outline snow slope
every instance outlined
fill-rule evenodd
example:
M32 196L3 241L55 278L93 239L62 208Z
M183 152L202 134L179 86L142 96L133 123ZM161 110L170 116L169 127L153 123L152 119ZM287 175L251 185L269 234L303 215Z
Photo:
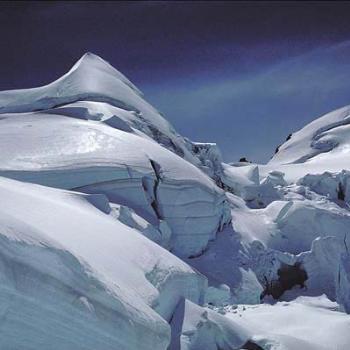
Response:
M78 189L84 192L106 194L111 201L129 206L148 221L155 223L161 220L166 221L172 232L170 239L170 246L177 254L187 256L198 254L205 248L209 240L214 238L216 233L229 219L223 191L216 186L213 181L194 165L168 150L139 130L134 127L135 114L130 117L130 111L100 102L82 101L46 111L21 113L5 113L0 116L0 175L50 186L68 189ZM88 75L95 73L95 64L99 64L96 78L98 82L105 66L110 67L98 58L88 56L83 57L67 76L74 81L82 84L84 89L88 89L90 80L86 81ZM38 109L42 107L38 93L52 94L52 83L49 86L31 90L22 92L28 100L28 109ZM98 83L94 88L109 91L111 81L116 80L127 91L130 87L119 81L118 76L107 76L101 87ZM70 85L67 91L63 78L55 82L53 86L59 85L64 93L60 102L69 101L68 92L74 87L79 90L79 83ZM167 124L168 132L170 127L160 115L156 114L162 122L155 121L160 128ZM80 68L91 73L75 77ZM135 96L135 101L143 100L136 92L129 92ZM0 104L2 99L0 92Z
M195 350L206 349L210 350L223 349L238 349L245 345L249 339L250 335L248 331L242 327L237 323L230 321L221 315L211 310L201 308L200 306L196 305L186 300L179 303L172 321L172 341L170 349L175 350L180 348L186 350Z
M267 165L259 167L263 176L272 169L282 171L286 176L288 182L295 182L300 178L309 173L314 174L320 174L327 171L328 172L336 173L350 168L349 154L350 146L350 107L346 106L335 111L329 113L315 120L300 130L292 134L289 140L279 146L278 151L272 158Z
M184 297L199 303L203 297L206 281L180 260L165 250L106 213L108 202L103 195L86 195L58 190L0 178L0 194L2 201L0 209L1 269L2 330L1 344L2 348L20 348L24 343L27 350L39 347L69 349L140 349L164 349L169 341L170 333L167 323L180 298ZM105 211L96 208L96 204Z
M347 154L348 142L348 134L347 132L350 119L350 107L346 106L315 120L297 132L291 135L290 139L280 146L278 151L270 161L269 164L278 164L301 163L316 157L322 153L331 153L332 158L339 153Z
M98 56L88 52L67 73L50 84L38 88L0 92L0 349L65 350L87 349L110 350L156 349L187 350L260 350L329 349L346 350L350 348L349 327L350 298L349 183L350 108L346 107L314 121L289 137L267 165L244 163L224 164L217 144L193 142L179 135L157 110L145 101L142 94L127 78Z
M252 339L264 349L275 350L328 350L332 349L343 350L349 349L350 337L348 330L350 325L350 319L346 314L342 313L337 310L337 304L329 301L324 295L316 298L300 297L292 302L280 302L275 305L243 305L236 309L232 310L228 309L226 315L231 320L249 329L256 335Z
M142 98L142 94L126 77L97 55L86 53L67 73L55 81L45 86L22 90L13 90L0 92L0 113L26 112L50 109L75 102L88 101L90 105L94 102L105 102L122 110L124 114L137 116L133 118L135 126L141 129L161 143L175 152L193 161L198 162L189 151L185 140L177 134L171 125L161 116L159 112ZM98 108L100 113L104 111Z

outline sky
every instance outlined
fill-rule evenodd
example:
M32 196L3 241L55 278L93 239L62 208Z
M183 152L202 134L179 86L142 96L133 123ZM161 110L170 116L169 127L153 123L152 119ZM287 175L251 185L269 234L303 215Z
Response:
M143 91L146 99L164 114L181 135L200 142L217 142L226 162L235 161L244 156L255 162L267 163L276 148L288 135L319 116L339 107L350 104L350 2L175 2L155 1L143 2L0 2L0 90L28 88L47 84L65 73L85 52L89 51L101 56L124 74Z

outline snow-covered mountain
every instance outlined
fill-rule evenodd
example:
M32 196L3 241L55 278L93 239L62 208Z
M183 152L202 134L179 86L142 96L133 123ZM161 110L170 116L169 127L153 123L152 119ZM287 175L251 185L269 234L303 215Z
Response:
M144 100L142 93L123 75L98 56L88 52L63 76L49 85L31 89L0 92L0 301L0 349L106 350L159 349L184 350L281 349L330 349L345 350L350 348L350 267L349 238L350 166L348 152L350 137L347 131L350 108L344 108L322 117L291 136L266 166L248 163L224 164L216 144L193 142L181 136L159 112Z
M276 149L276 153L269 162L267 166L275 169L279 169L284 172L290 181L294 181L307 174L321 173L326 171L336 173L350 168L350 159L349 155L350 149L350 106L346 106L325 115L313 121L300 130L288 136L288 140Z

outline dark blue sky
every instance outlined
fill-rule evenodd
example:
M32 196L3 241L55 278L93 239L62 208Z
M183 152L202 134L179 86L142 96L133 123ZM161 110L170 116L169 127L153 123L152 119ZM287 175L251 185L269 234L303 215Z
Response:
M65 73L84 52L91 51L101 56L126 75L145 93L145 98L163 112L180 133L196 141L218 142L227 162L245 156L255 161L267 161L276 147L287 135L323 113L350 103L350 3L342 2L113 2L18 2L0 4L0 90L44 85Z

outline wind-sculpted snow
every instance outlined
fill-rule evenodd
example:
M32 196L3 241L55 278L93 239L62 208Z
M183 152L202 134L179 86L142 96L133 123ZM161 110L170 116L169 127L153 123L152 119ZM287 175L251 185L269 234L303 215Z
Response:
M224 194L206 175L193 165L149 139L136 134L113 128L97 121L78 119L56 114L38 113L4 114L0 122L0 174L17 179L65 189L77 189L84 192L106 194L110 201L131 207L140 215L153 223L164 219L172 230L171 247L180 255L196 255L205 248L209 239L213 239L216 233L228 219ZM160 177L157 181L157 175L153 165L153 158L159 165ZM20 136L19 142L14 141Z
M350 224L350 215L348 211L327 200L319 201L296 197L292 200L284 201L276 201L263 209L251 209L231 195L230 200L233 206L231 210L232 220L232 227L227 228L217 236L215 241L210 243L206 251L199 258L187 259L188 263L208 277L209 285L212 290L206 296L207 302L217 305L228 303L259 303L260 299L271 293L278 299L295 286L295 295L309 294L316 295L324 293L333 300L338 300L335 292L341 255L345 252L344 237L348 236ZM231 298L219 290L222 284L226 284L230 290ZM290 279L288 283L284 283L284 278Z
M223 172L223 162L221 152L217 145L214 143L206 143L192 142L188 141L187 145L190 147L191 153L195 155L200 161L199 167L207 174L217 182L219 182L222 176Z
M170 350L200 350L205 349L209 350L226 349L241 349L247 342L250 336L249 332L237 323L228 319L221 315L208 309L204 309L194 304L187 300L183 300L178 306L172 320L172 342Z
M172 234L168 248L172 248L177 254L186 256L199 254L226 222L230 220L223 192L192 163L199 166L201 162L214 169L210 175L214 176L220 163L215 151L207 162L194 152L191 143L178 135L167 121L152 107L142 99L141 94L124 76L100 58L92 54L85 54L65 76L46 86L27 90L8 91L0 93L1 129L0 150L0 173L5 176L55 187L106 194L111 201L131 207L142 217L154 224L158 225L159 220L165 220L171 229ZM162 176L155 186L156 174L152 166L153 161L159 163ZM9 112L26 112L40 110L32 113L4 113ZM187 162L173 153L185 158ZM22 130L19 136L18 127ZM20 136L20 142L15 141Z
M74 102L79 102L78 106L85 100L90 108L96 102L108 104L107 109L120 113L128 116L136 128L140 129L161 144L194 163L201 163L190 151L191 143L184 140L162 116L157 110L144 100L141 92L122 74L101 58L91 53L86 53L72 68L69 72L50 84L41 87L23 90L13 90L0 92L0 113L27 112L42 110L47 110L62 106L65 113L82 116L81 111L72 111L73 106L76 110ZM107 107L98 108L98 114L103 114ZM73 103L72 107L63 106ZM116 122L110 119L111 124Z
M307 125L300 130L292 134L288 140L280 146L278 151L272 158L268 164L260 167L262 177L271 170L277 170L285 173L287 182L294 183L307 174L321 174L325 172L337 173L342 171L350 169L350 159L349 155L350 145L350 107L346 106L323 116Z
M224 189L243 198L248 206L253 209L265 207L272 202L283 198L276 187L288 185L284 179L284 173L277 171L270 171L265 178L261 182L259 168L256 164L242 164L238 163L233 165L223 164L223 172L220 177Z
M23 183L1 178L0 183L0 195L2 199L0 212L1 222L1 297L4 307L1 322L2 335L1 344L3 348L20 348L23 343L27 349L99 349L165 349L169 340L169 328L165 320L169 320L180 298L184 297L200 304L203 298L206 281L180 260L124 224L90 204L89 196Z
M111 210L110 212L112 216L116 218L123 223L128 226L136 229L143 234L148 238L155 242L164 247L168 247L171 235L171 230L165 220L160 221L157 227L153 225L148 222L143 218L136 214L135 211L128 207L112 203L109 203Z
M350 324L350 320L349 316L343 313L339 312L337 304L328 300L325 296L315 297L316 298L304 297L300 297L291 302L280 302L275 305L242 305L237 308L226 308L226 317L235 322L248 329L255 335L253 339L262 349L275 350L328 350L332 349L347 350L350 342L350 336L348 331Z
M257 279L255 274L247 263L248 259L246 259L244 254L245 250L240 241L238 235L234 233L231 227L227 227L223 232L218 235L217 239L209 244L207 250L200 256L185 260L192 266L204 275L208 277L209 288L206 293L205 298L206 302L215 305L220 305L228 303L259 303L261 293L263 292L263 288Z
M300 297L292 302L281 302L274 305L247 305L231 306L209 309L202 308L188 301L181 302L178 306L172 322L172 345L170 349L192 350L245 349L259 350L263 349L274 350L310 350L347 349L350 338L347 330L350 324L350 318L337 310L337 304L330 301L324 296L314 298Z
M347 234L350 223L350 213L328 202L324 203L317 203L307 200L301 201L275 202L269 205L264 211L264 213L274 226L274 231L266 242L268 246L274 249L296 254L309 250L313 240L320 236L323 237L331 235L342 237Z
M193 142L178 134L159 112L144 100L142 94L127 78L98 56L88 53L81 58L68 73L52 83L38 88L0 92L0 277L0 349L9 350L129 350L138 349L167 350L250 350L349 349L350 277L350 233L349 190L350 108L346 107L328 114L290 135L267 165L257 165L244 160L230 164L224 164L217 144Z
M338 173L325 172L322 174L308 174L306 175L298 181L298 184L303 185L309 187L313 191L321 195L325 196L329 199L338 203L341 204L342 202L349 203L350 199L350 172L344 170Z
M309 159L314 158L321 153L328 152L336 153L341 152L344 147L349 141L347 130L350 122L350 107L348 106L332 112L312 122L297 132L291 135L290 139L280 146L278 151L269 163L274 164L301 163ZM321 159L324 157L318 157Z
M350 276L348 271L344 271L339 275L343 259L348 256L347 246L350 239L350 235L345 235L342 237L337 237L331 236L322 238L320 237L313 241L310 251L300 254L297 258L302 264L308 276L308 278L305 283L308 295L318 295L322 293L326 294L331 300L337 300L340 304L344 304L344 301L339 294L339 289L345 287L343 284ZM341 277L343 281L339 281ZM349 288L348 284L345 288Z

